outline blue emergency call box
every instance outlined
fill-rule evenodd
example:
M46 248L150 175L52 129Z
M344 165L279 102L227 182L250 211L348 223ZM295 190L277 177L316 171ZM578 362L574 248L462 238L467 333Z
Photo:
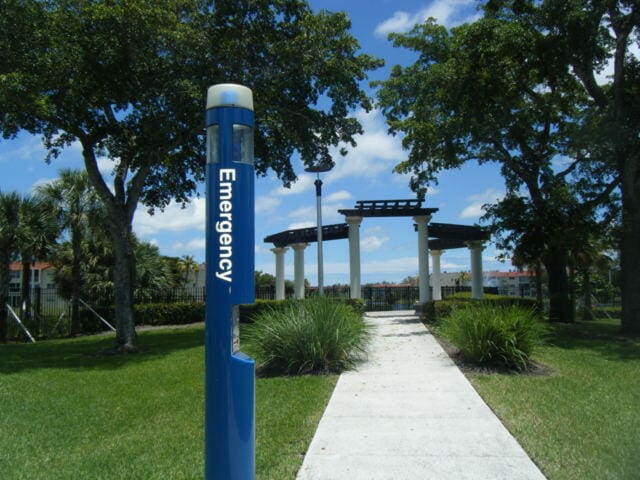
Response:
M253 480L255 476L255 362L240 350L239 327L239 304L254 303L254 186L253 141L254 118L252 92L246 87L233 84L219 84L209 88L207 95L206 122L207 135L206 196L206 312L205 335L205 480Z

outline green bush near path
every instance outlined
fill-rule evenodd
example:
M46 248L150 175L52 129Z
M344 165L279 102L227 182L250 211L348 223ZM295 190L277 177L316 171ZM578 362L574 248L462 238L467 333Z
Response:
M284 308L266 310L254 318L254 322L249 331L249 337L257 350L257 356L262 359L260 366L261 371L268 374L279 374L338 373L351 368L364 357L370 334L370 326L363 321L361 314L347 304L324 297L317 297L301 301L288 303Z
M127 356L104 356L97 353L112 348L113 334L26 344L0 345L0 479L5 480L189 480L203 477L204 327L200 326L142 332L139 336L141 353ZM258 480L293 480L335 384L337 376L312 376L257 378L256 383L256 464ZM241 326L242 349L254 355L255 350L244 334L245 326Z
M439 326L439 331L448 339L459 348L465 359L479 365L495 366L519 370L526 370L530 363L530 358L534 350L541 342L543 331L543 327L534 311L515 306L501 306L485 302L470 304L453 310L450 315L442 320Z

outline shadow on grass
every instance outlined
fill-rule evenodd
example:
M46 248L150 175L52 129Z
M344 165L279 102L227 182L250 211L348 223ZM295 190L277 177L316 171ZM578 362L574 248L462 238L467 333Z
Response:
M640 339L627 337L620 335L620 324L609 320L596 320L587 322L578 322L571 324L552 323L548 325L548 334L545 343L564 349L582 349L590 350L608 359L615 360L640 360Z
M55 340L30 344L16 344L0 345L0 374L10 374L39 369L102 370L115 370L127 365L148 362L178 351L203 346L204 342L204 327L191 327L187 328L147 331L139 333L140 352L135 354L117 355L104 355L100 353L113 348L114 335L103 335L62 340Z

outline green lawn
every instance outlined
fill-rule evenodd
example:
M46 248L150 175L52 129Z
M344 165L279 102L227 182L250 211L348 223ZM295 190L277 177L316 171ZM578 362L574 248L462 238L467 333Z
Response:
M472 383L549 479L640 479L640 341L618 337L619 321L599 320L573 325L552 325L547 346L540 348L534 358L552 369L552 374L545 376L490 374L469 374Z
M0 476L3 480L108 479L197 479L203 477L203 389L204 372L203 327L144 332L140 336L141 354L126 356L99 356L94 353L112 347L113 336L86 337L78 339L0 346ZM335 384L336 376L285 377L258 379L256 385L257 479L293 479Z

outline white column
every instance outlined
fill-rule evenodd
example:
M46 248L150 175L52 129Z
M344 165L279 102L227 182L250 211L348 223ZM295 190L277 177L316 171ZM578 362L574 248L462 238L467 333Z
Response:
M430 215L413 217L413 220L417 223L418 229L418 255L419 277L419 303L424 304L430 300L429 283L429 264L428 241L428 223L432 217Z
M483 299L483 276L482 261L483 241L473 241L471 242L466 242L470 251L471 265L472 298L477 299Z
M270 250L275 254L276 266L276 293L275 300L285 300L285 280L284 276L285 268L284 256L288 248L286 247L275 247Z
M348 233L349 243L350 273L350 298L361 298L361 283L360 260L360 241L359 230L362 217L346 217L345 220L349 227Z
M306 243L299 243L290 245L294 252L294 297L297 299L304 299L305 295L304 276L304 251L308 244Z
M432 268L432 276L433 300L442 300L441 285L441 265L440 263L442 251L440 250L431 250L430 253L431 254L433 267Z

